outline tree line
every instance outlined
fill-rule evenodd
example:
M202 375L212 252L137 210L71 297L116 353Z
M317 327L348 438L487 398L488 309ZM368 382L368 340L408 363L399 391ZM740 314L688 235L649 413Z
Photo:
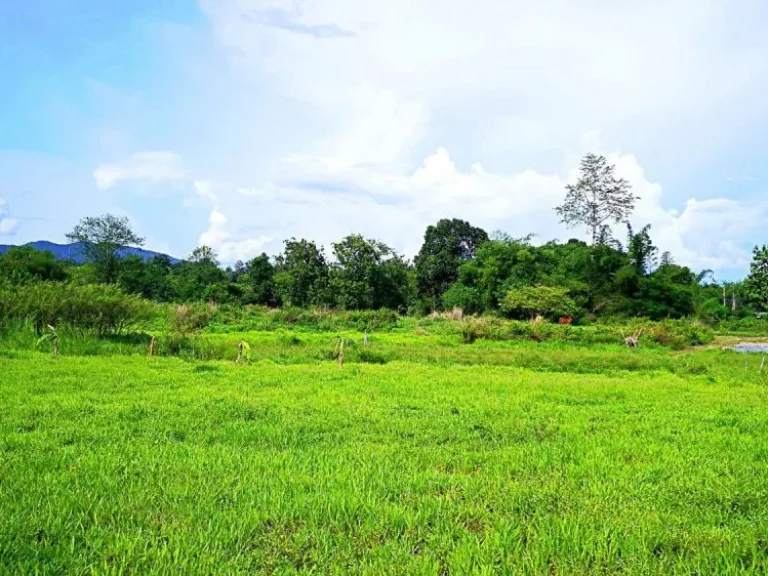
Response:
M310 239L286 239L281 252L271 258L267 253L223 269L211 247L197 247L190 256L176 264L163 255L146 261L137 256L117 257L120 247L143 245L143 239L134 233L127 219L110 215L84 218L67 237L84 245L87 262L82 265L56 261L51 254L28 248L15 248L0 257L0 278L12 283L44 281L117 284L123 291L159 302L212 302L275 307L328 307L348 310L387 309L416 314L458 308L469 314L500 313L516 319L573 317L575 321L603 316L640 316L655 319L696 316L712 322L735 316L749 316L768 307L768 247L756 248L749 277L743 282L722 285L714 283L710 271L696 272L675 263L670 253L660 254L652 242L650 225L636 231L627 223L636 200L627 181L615 177L615 169L603 157L589 154L582 160L580 178L567 188L566 200L555 209L567 226L586 226L592 243L574 239L534 245L531 235L517 238L501 232L491 234L461 219L443 219L428 227L419 252L411 262L383 242L354 233L331 245L331 255ZM622 222L626 227L626 238L616 239L612 230Z

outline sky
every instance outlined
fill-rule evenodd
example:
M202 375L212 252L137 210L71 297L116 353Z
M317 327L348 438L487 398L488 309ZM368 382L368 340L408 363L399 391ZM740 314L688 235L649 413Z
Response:
M753 245L768 243L768 131L768 4L763 0L505 0L110 0L30 0L0 4L0 245L45 239L60 243L81 217L110 213L127 216L149 248L183 258L199 245L213 246L223 263L279 252L286 237L308 238L326 246L353 232L381 240L410 258L418 251L426 227L444 217L464 219L491 232L499 230L518 238L533 232L537 241L586 237L585 229L565 229L554 213L586 152L605 154L639 197L632 222L636 229L650 223L654 242L681 264L714 271L718 279L739 278L747 272Z

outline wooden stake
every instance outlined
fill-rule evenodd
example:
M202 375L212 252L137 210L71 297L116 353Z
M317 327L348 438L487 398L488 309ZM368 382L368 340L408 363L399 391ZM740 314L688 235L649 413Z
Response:
M338 357L339 367L343 369L344 359L344 340L342 339L340 344Z
M240 342L238 346L238 354L235 363L240 363L242 359L243 351L244 345L243 347L243 342Z
M760 368L760 373L762 373L765 363L766 358L765 354L762 359L761 365Z
M53 340L53 346L52 355L56 358L59 354L59 347L58 338L57 338Z
M156 337L153 336L151 340L150 346L149 349L149 357L151 358L155 356L156 355L157 341Z

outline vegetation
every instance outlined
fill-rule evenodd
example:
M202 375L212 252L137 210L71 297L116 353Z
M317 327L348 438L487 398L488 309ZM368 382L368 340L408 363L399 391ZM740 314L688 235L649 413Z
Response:
M762 310L768 310L768 246L764 246L760 247L755 247L753 253L753 260L750 269L750 273L747 279L745 288L750 299L753 302Z
M675 263L670 253L660 255L652 240L650 225L636 232L629 226L625 244L615 238L609 224L627 220L635 200L627 183L615 176L614 169L602 156L586 155L577 182L569 186L564 204L556 209L567 225L585 224L592 235L592 245L575 239L534 244L531 236L516 238L497 231L493 236L461 219L443 219L427 228L421 248L412 263L382 242L353 233L332 245L332 255L309 239L286 239L282 252L272 257L264 254L222 270L211 247L201 246L180 263L162 255L146 261L137 256L119 257L121 248L143 244L126 219L109 215L83 219L68 236L81 242L89 261L81 265L57 262L49 254L16 247L0 257L0 286L30 286L39 282L55 282L73 286L108 285L158 303L234 305L292 309L385 310L415 316L455 309L461 315L505 315L516 319L572 317L574 324L587 325L596 322L624 322L639 318L654 320L695 318L713 326L754 316L768 306L767 248L756 248L751 273L745 282L715 283L709 270L696 272Z
M577 240L534 245L531 239L488 234L462 220L443 220L428 229L414 265L381 242L353 234L332 245L331 257L313 241L290 239L275 259L265 254L223 270L213 250L199 246L186 260L119 258L117 234L82 265L57 262L49 254L14 248L0 259L0 574L660 574L764 574L768 568L768 495L763 478L768 471L765 361L719 348L726 339L767 334L755 311L763 308L760 252L747 282L719 285L657 253L648 228L629 230L625 247L603 227L592 246ZM125 241L135 240L125 220L88 220L89 230L119 231ZM639 335L639 349L622 345L629 335Z
M568 290L562 287L532 286L522 286L524 287L510 289L506 294L502 303L502 308L504 312L518 318L554 317L570 315L576 312L576 305L568 295Z
M98 217L85 217L67 236L70 241L81 243L86 256L92 261L101 281L111 283L116 280L119 264L118 249L124 246L143 246L144 239L135 234L131 228L127 217L121 218L108 214Z
M635 199L628 182L615 176L615 167L609 164L605 157L588 153L581 161L581 173L576 183L567 185L567 193L563 204L555 209L568 227L580 224L586 225L590 231L593 245L599 243L600 237L606 230L605 226L610 222L625 222L633 211Z
M466 574L762 574L768 566L763 537L768 526L765 374L733 353L714 351L674 355L660 349L492 343L458 346L412 335L374 336L366 347L358 335L350 339L343 371L333 360L307 357L317 338L330 343L329 335L272 335L249 339L251 362L188 362L138 355L123 357L70 357L63 346L59 358L38 352L0 353L0 411L0 570L12 574L39 573L190 574L247 573ZM377 358L381 347L399 352L399 358ZM281 366L284 353L303 360Z
M441 298L458 278L460 268L462 264L472 259L477 251L489 238L484 230L472 226L467 222L456 219L451 220L443 219L435 225L427 228L422 247L415 260L415 266L418 292L424 308L438 309Z
M74 284L50 282L38 282L21 286L0 286L0 317L4 322L24 320L29 321L37 334L41 334L44 328L51 325L65 325L69 327L93 331L98 336L119 334L140 326L154 317L153 308L150 304L138 297L124 294L120 289L114 286L96 284L83 286Z

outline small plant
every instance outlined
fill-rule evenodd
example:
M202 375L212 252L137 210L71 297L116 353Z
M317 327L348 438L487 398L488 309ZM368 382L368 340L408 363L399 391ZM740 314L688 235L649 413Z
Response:
M37 341L36 346L39 347L45 343L50 343L52 347L52 354L54 357L58 356L60 352L59 347L59 337L57 332L55 328L51 325L47 325L48 331L41 336Z
M248 343L242 340L238 345L238 354L235 363L239 363L243 361L250 363L251 361L250 351L250 347Z

